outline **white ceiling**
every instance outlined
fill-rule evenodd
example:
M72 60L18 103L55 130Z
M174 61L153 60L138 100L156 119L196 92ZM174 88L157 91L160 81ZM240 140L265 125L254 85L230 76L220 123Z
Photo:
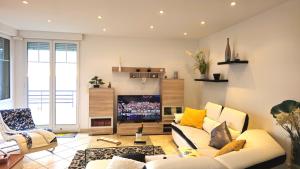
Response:
M264 11L273 7L287 0L235 0L238 4L234 7L230 7L231 0L27 0L30 4L24 5L21 0L0 0L0 22L8 25L20 30L34 30L43 31L66 32L90 34L98 34L108 36L145 37L174 38L199 38L223 29ZM159 14L160 9L165 11L164 15ZM104 17L101 20L97 19L98 14ZM201 25L202 20L206 21L207 25ZM149 29L150 25L154 25L154 30ZM102 28L107 28L106 32L102 32ZM46 22L51 19L51 23ZM187 32L187 36L182 35Z

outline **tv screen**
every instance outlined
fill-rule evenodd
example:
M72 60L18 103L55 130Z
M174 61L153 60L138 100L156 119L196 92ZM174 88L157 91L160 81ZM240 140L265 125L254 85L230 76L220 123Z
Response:
M119 95L118 98L118 121L125 122L136 122L155 121L160 121L161 119L161 109L160 96L158 95Z

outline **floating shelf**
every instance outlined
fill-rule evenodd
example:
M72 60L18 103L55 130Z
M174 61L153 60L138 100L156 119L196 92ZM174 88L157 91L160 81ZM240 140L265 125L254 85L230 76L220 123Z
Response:
M119 67L112 67L112 72L127 72L129 73L138 72L137 70L142 73L145 72L151 73L152 72L158 72L165 73L165 68L154 68L138 67L121 67L121 71L119 71ZM151 69L151 72L146 71L149 69Z
M246 60L239 60L237 61L228 61L222 62L218 62L218 65L231 64L248 64L248 61Z
M119 70L119 67L112 67L112 72L120 73L125 72L125 73L129 73L129 77L132 79L138 79L147 78L158 79L163 78L163 77L165 73L165 68L156 68L138 67L121 67L121 70Z
M228 80L227 79L221 80L207 79L193 79L196 81L211 82L214 82L219 83L224 82L228 82Z

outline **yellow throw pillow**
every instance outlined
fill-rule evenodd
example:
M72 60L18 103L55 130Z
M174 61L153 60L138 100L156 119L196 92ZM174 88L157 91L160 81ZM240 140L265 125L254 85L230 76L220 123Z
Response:
M195 127L201 129L203 125L204 119L206 115L206 110L202 110L192 109L193 108L186 107L180 123L180 125Z
M246 142L246 140L235 140L231 142L226 145L221 149L219 150L215 156L216 157L233 151L238 151L243 148Z

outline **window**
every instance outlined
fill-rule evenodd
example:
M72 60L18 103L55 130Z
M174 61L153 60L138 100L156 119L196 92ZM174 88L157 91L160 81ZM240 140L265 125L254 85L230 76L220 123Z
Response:
M0 37L0 100L2 100L9 99L10 97L10 40L3 38Z

